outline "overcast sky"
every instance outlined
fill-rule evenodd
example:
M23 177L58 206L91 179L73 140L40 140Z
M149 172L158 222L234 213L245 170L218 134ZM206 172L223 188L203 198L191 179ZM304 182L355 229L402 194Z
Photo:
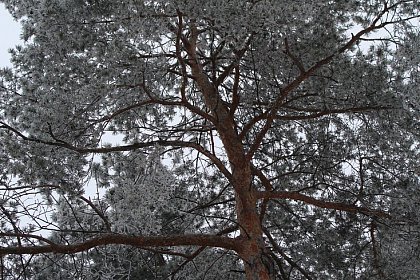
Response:
M18 22L14 21L12 17L5 8L3 3L0 3L0 68L7 66L10 66L10 56L8 52L8 49L12 48L20 43L20 39L19 41L21 31L20 29L20 25Z

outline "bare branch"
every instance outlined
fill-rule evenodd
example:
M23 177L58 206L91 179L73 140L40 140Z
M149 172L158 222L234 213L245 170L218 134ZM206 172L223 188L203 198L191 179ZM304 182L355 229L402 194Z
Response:
M79 196L80 199L85 202L94 210L103 221L106 227L108 232L111 232L111 224L110 224L108 219L104 214L103 212L99 210L97 206L89 199L86 198L82 196Z
M314 280L307 272L289 257L283 251L278 245L275 240L267 229L263 229L265 235L266 235L270 242L273 247L273 249L281 255L290 265L298 270L308 280Z
M364 207L359 207L355 205L348 204L335 202L331 202L325 201L308 196L297 192L280 191L264 192L266 191L258 192L257 190L256 195L259 199L289 199L299 201L322 208L348 212L355 213L361 213L370 216L374 216L384 218L391 218L390 214L379 210L374 210Z
M27 141L54 146L62 147L82 154L90 154L94 153L97 154L114 152L131 151L143 148L157 146L185 147L191 148L196 150L210 159L218 168L228 179L231 177L231 174L220 159L209 151L200 145L194 142L190 142L177 140L159 140L140 143L132 143L134 144L106 147L90 148L80 147L74 146L69 143L60 140L60 141L53 142L25 136L17 130L11 127L4 122L0 122L1 125L0 128L4 128L11 131L24 140Z
M275 119L286 120L297 120L312 119L317 118L323 116L335 114L351 113L355 113L371 111L376 110L374 111L383 110L387 110L396 109L391 107L383 106L367 106L363 107L359 107L349 108L338 109L316 110L317 109L311 110L309 109L305 111L314 111L314 113L303 115L276 115Z
M302 194L298 192L278 191L272 191L273 187L271 183L267 177L257 168L253 168L253 173L259 178L261 182L265 187L267 191L256 191L256 197L259 199L263 199L266 204L267 200L274 199L289 199L299 201L322 208L348 212L355 213L362 213L366 215L384 218L391 218L390 214L383 211L378 210L374 210L364 207L359 207L355 205L351 204L340 203L334 202L329 202L318 199Z
M304 67L302 63L296 56L292 54L289 47L288 40L286 37L284 40L285 48L284 53L291 58L295 65L297 66L301 73L305 73L306 72Z
M47 245L16 247L0 247L0 254L34 254L51 253L70 254L85 251L96 247L114 244L135 246L136 247L151 247L174 246L203 246L223 248L231 250L236 250L238 246L238 241L231 238L214 235L179 235L157 236L134 236L119 234L106 234L84 242L68 245L59 244L51 242ZM46 242L44 238L40 236L30 236L22 234L20 237L34 238ZM16 236L16 234L11 234L3 233L2 236Z

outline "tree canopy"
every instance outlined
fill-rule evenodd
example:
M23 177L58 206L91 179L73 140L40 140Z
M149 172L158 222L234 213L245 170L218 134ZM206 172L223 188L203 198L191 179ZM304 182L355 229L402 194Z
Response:
M2 0L12 15L22 22L24 45L11 50L13 67L0 70L0 235L1 279L188 279L414 279L420 272L420 173L419 8L416 0L327 1L237 0L162 0L150 1L128 0Z

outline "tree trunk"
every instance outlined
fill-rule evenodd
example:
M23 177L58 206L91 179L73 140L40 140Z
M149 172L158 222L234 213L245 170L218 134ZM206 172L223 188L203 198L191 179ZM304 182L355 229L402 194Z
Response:
M242 241L237 252L244 262L246 276L248 280L266 280L270 279L268 270L263 262L265 246L263 240L263 233L257 209L257 200L252 187L252 176L250 159L246 158L245 151L242 142L235 129L236 125L233 117L230 113L229 109L223 102L215 86L203 72L202 67L196 54L197 30L193 24L190 31L192 35L190 40L184 39L183 42L189 56L191 71L200 90L203 95L206 106L210 111L215 121L214 123L219 134L231 166L232 172L232 178L231 182L235 191L236 207L236 214L240 229L240 240Z
M240 239L242 243L238 252L244 263L245 271L247 280L266 280L270 279L269 269L264 262L265 257L264 253L265 249L265 245L263 239L263 232L261 226L260 219L257 210L257 203L252 186L252 177L250 163L245 161L233 163L231 160L233 175L233 183L236 195L236 212L241 234Z

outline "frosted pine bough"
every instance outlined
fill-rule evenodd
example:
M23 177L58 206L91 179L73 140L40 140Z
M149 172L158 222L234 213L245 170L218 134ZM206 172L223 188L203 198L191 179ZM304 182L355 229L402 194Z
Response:
M416 211L419 199L419 173L418 8L415 1L293 1L134 1L3 1L15 17L23 20L25 45L13 51L14 68L1 70L0 124L1 210L1 232L2 278L7 279L34 279L54 276L59 279L277 279L410 279L419 273L419 217ZM124 140L108 145L104 135L112 132Z

